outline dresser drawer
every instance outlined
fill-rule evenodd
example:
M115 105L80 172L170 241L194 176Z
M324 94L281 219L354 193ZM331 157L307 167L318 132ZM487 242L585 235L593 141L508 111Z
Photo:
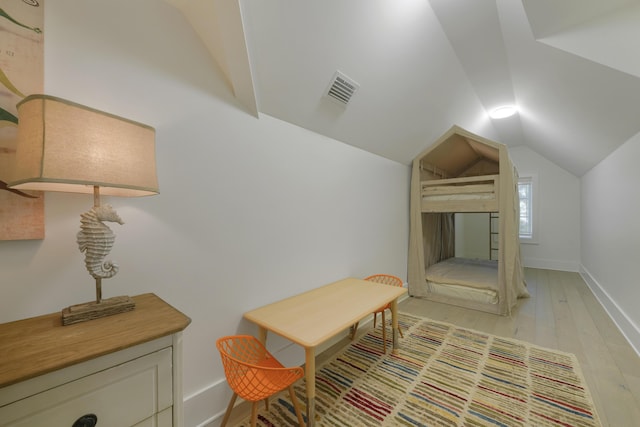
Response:
M169 347L113 367L58 386L7 405L0 408L0 427L71 427L76 420L85 414L95 414L98 420L97 427L158 426L172 425L166 423L167 414L171 412L172 402L172 348Z

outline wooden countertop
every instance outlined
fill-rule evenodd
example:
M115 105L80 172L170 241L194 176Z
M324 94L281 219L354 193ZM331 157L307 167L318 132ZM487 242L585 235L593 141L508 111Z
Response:
M133 311L71 325L63 326L60 312L12 322L0 324L0 388L101 356L131 347L184 330L192 320L155 295L150 293L131 297L137 305Z

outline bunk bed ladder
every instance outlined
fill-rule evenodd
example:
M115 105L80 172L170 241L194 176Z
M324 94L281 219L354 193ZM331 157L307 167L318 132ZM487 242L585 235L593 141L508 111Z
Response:
M499 259L499 212L489 212L489 228L490 232L489 241L489 248L490 260L495 260Z

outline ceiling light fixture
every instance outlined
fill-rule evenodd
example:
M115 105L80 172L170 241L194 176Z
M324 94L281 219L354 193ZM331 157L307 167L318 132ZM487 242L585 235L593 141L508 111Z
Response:
M490 112L489 116L493 119L500 119L509 117L517 113L518 111L516 107L512 105L507 105L496 108Z

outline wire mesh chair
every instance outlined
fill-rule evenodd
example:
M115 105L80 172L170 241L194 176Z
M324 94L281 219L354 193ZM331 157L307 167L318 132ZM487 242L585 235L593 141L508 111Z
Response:
M386 274L377 274L366 277L364 280L371 281L388 285L403 287L403 282L399 277ZM387 309L391 310L391 303L389 303L382 307L381 307L373 312L374 316L374 329L376 326L377 316L378 312L382 314L382 324L383 346L383 350L386 354L386 325L385 312ZM359 321L352 328L351 340L355 338L356 333ZM401 337L403 337L403 335L400 327L397 327Z
M221 427L225 426L230 416L238 395L245 400L252 402L251 426L255 426L257 418L257 406L259 401L265 400L265 406L268 411L268 397L288 388L288 389L300 427L305 425L292 385L305 374L301 367L285 367L269 353L259 340L252 336L247 335L223 336L216 341L216 346L219 350L228 384L234 393L228 405Z

